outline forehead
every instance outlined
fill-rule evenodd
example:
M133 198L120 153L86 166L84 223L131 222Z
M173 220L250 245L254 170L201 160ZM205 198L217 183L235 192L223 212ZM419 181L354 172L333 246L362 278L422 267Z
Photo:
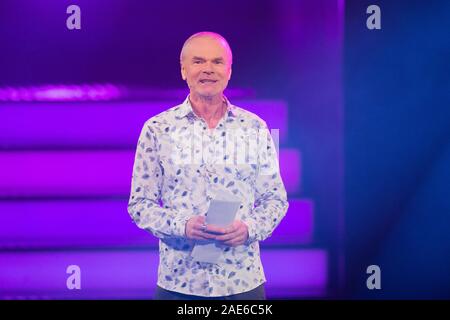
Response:
M186 46L185 51L186 58L192 58L193 56L205 58L216 58L221 57L227 60L228 56L228 51L227 46L222 40L212 37L197 37L190 40Z

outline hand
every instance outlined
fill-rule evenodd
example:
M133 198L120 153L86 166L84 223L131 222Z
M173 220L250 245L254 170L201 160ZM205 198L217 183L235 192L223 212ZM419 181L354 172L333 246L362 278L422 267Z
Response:
M202 226L204 225L205 221L205 217L203 216L194 216L188 220L185 227L185 232L187 239L204 240L215 239L216 235L208 233Z
M244 244L247 240L249 235L248 234L248 228L246 224L240 220L235 220L232 224L224 228L216 227L218 226L208 225L207 227L207 231L216 233L220 234L215 237L216 240L225 242L224 244L235 247L236 246Z

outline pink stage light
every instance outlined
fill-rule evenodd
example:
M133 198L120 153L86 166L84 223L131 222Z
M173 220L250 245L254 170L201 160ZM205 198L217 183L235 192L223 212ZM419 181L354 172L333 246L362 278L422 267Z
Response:
M119 86L107 83L108 84L94 84L72 85L46 85L34 87L18 88L14 88L8 87L4 88L0 88L0 101L37 101L83 101L114 100L123 97L123 90Z

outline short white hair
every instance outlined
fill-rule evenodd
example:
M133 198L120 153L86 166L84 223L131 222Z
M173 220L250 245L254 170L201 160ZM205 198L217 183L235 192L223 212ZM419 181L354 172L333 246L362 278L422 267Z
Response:
M217 33L208 31L204 31L193 34L189 37L184 43L180 53L180 63L182 63L186 46L188 45L190 41L196 38L201 37L206 37L213 38L219 41L225 47L229 54L230 58L230 64L232 64L233 57L232 55L232 51L227 41L224 37Z

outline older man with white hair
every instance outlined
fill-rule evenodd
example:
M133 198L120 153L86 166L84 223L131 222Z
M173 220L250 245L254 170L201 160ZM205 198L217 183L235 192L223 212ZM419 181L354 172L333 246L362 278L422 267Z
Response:
M155 299L236 299L261 300L266 298L264 284L266 280L260 257L259 242L269 237L285 215L288 207L286 191L280 176L276 149L265 122L254 114L231 104L223 94L231 77L232 69L232 52L228 43L221 35L211 32L199 32L186 39L180 54L181 76L187 83L190 93L183 103L159 114L146 121L139 137L133 171L131 192L128 205L128 211L137 226L150 232L159 238L160 258ZM241 203L233 221L228 227L204 223L212 199L224 194L231 194ZM213 241L222 252L215 263L198 261L192 255L194 246L203 241Z

